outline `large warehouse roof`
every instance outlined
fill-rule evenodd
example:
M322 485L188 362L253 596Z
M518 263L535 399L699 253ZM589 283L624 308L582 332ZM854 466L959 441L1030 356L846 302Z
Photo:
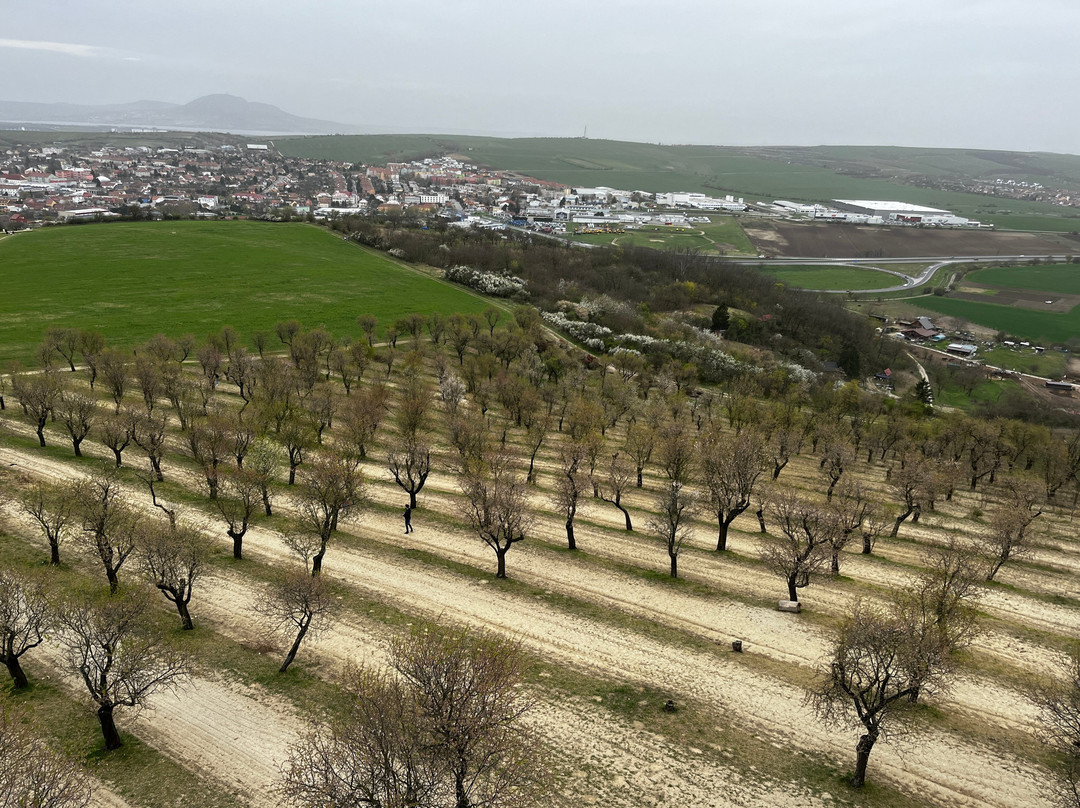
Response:
M948 215L949 211L900 202L892 201L860 200L853 200L835 199L833 202L857 207L879 212L920 214L929 215Z

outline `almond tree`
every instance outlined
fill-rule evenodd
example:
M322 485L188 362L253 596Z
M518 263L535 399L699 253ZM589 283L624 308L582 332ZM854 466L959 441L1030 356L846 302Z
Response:
M243 553L243 539L259 506L264 489L258 471L248 466L248 468L234 470L222 475L219 496L212 502L226 524L226 533L233 542L233 559L242 561Z
M559 465L550 499L555 507L564 518L569 550L577 550L574 532L574 521L581 502L583 492L587 483L582 466L587 451L584 443L580 441L572 441L559 449Z
M346 698L343 707L312 725L289 751L281 788L286 804L298 808L314 805L387 806L431 806L525 808L551 804L551 781L541 744L523 720L532 706L521 692L525 660L515 645L467 630L449 631L427 625L409 637L390 644L391 672L352 667L345 670L343 688Z
M884 740L908 727L912 713L912 695L944 681L944 671L933 662L942 657L942 650L937 646L925 644L926 633L911 630L906 619L861 601L841 625L826 669L810 697L818 714L827 724L845 726L854 723L864 729L856 747L856 768L850 783L857 789L864 786L870 753L879 738Z
M46 446L44 429L60 397L61 386L54 372L46 371L39 373L13 375L12 380L13 391L34 425L41 448Z
M409 495L409 508L416 509L416 496L422 490L431 471L431 447L421 436L415 435L399 442L397 446L388 453L388 469L397 485Z
M177 610L183 630L193 630L194 626L189 609L194 584L203 575L210 553L208 543L199 531L192 527L156 520L152 522L144 521L140 527L138 539L138 553L148 579Z
M1037 685L1032 690L1033 701L1039 707L1041 727L1039 733L1040 739L1058 754L1055 770L1056 792L1061 805L1070 808L1080 808L1080 648L1074 648L1063 665L1065 677Z
M504 448L486 453L483 458L471 460L464 464L459 483L465 498L461 506L462 514L472 531L495 552L497 559L497 578L506 578L505 557L512 544L524 540L533 520L528 510L527 483L515 467L512 457Z
M81 445L93 427L98 409L97 400L73 391L63 391L59 396L55 408L55 417L63 423L71 439L75 457L82 457Z
M622 503L623 496L629 492L633 484L635 468L632 462L624 452L617 452L612 455L611 460L600 476L597 485L597 489L599 498L614 505L624 516L626 531L634 531L630 515L626 507Z
M138 517L132 508L121 499L119 481L115 473L97 473L81 484L75 497L82 529L82 541L100 560L105 570L111 593L116 594L118 587L118 571L135 549Z
M323 454L315 457L302 473L297 493L301 524L314 541L315 551L310 555L312 577L320 574L325 553L340 520L361 506L364 496L364 482L360 470L350 462L336 455Z
M813 575L819 572L829 560L830 539L839 529L837 522L826 509L805 501L790 493L780 493L769 503L768 509L782 535L762 548L761 559L770 570L786 580L790 601L798 602L798 589L803 588L809 584Z
M62 543L67 538L78 518L76 499L77 486L73 484L57 484L38 481L26 488L20 496L21 509L34 519L42 530L50 548L50 564L57 567L61 562L59 550Z
M101 421L98 431L98 435L103 445L110 449L114 455L116 468L120 468L122 464L122 454L133 440L133 416L129 413L108 413Z
M115 710L123 707L140 708L155 691L176 687L190 675L191 667L185 654L167 642L150 620L147 594L140 592L128 592L104 599L87 596L74 596L61 606L58 617L66 666L85 687L94 703L107 750L112 751L124 745L113 718Z
M669 573L672 578L678 577L678 556L683 542L690 529L691 520L698 510L699 504L697 497L680 482L672 481L664 486L655 505L655 510L648 522L649 529L665 543L670 562Z
M1034 482L1018 478L1008 478L1003 486L1001 501L992 507L988 515L988 525L977 538L990 563L985 580L992 580L1003 565L1012 558L1028 554L1032 551L1029 539L1028 530L1033 521L1042 514L1039 488Z
M762 439L755 431L749 430L737 436L713 430L706 436L701 449L701 481L706 493L706 501L710 510L716 515L718 523L717 552L725 551L729 527L734 520L750 506L755 487L766 469L768 461Z
M56 755L39 737L31 724L4 701L0 700L0 762L0 805L27 808L86 808L91 799L91 788L83 768L78 762Z
M255 611L268 620L270 632L291 635L295 631L295 637L278 672L285 673L294 660L301 644L308 635L315 637L328 628L337 609L337 602L321 576L312 576L301 570L291 570L282 581L273 585L259 598L254 607Z
M28 681L19 660L25 653L41 644L55 621L43 586L11 570L0 569L0 660L6 667L16 689L28 688Z

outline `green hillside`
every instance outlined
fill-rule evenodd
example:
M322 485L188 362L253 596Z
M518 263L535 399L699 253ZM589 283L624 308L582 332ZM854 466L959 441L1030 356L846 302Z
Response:
M296 318L308 327L324 326L336 336L357 332L356 316L374 313L383 323L411 312L470 312L482 310L488 303L459 288L406 267L310 225L251 222L207 222L181 221L48 228L0 240L0 367L13 359L28 360L47 327L61 326L101 330L111 344L134 346L160 331L176 337L190 332L201 338L227 324L246 337L254 330L271 329L277 321Z

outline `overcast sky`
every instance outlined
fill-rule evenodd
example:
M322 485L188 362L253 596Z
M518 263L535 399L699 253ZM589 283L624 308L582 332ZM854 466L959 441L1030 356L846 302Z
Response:
M728 144L854 144L969 147L1080 153L1080 65L1075 40L1080 28L1080 0L682 0L187 0L167 3L160 0L1 0L0 54L7 69L0 98L12 101L120 103L146 99L185 103L208 93L228 93L278 106L297 115L360 125L378 131L579 136L671 143Z

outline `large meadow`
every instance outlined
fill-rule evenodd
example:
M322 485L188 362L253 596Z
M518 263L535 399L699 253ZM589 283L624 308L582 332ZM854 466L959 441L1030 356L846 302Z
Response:
M41 481L60 485L114 468L115 452L103 443L103 427L118 412L167 420L157 501L208 537L213 549L191 601L195 631L181 632L174 608L159 597L157 621L198 663L189 682L154 697L142 713L117 712L124 747L106 753L83 685L62 667L58 646L47 641L23 660L33 686L14 693L56 745L90 772L95 806L277 806L280 770L308 717L340 702L341 673L350 665L386 666L387 643L425 621L482 629L519 642L531 665L522 688L533 705L526 719L553 763L557 806L673 807L798 805L1050 807L1046 773L1058 760L1039 743L1031 683L1060 672L1080 626L1080 544L1075 537L1075 483L1064 483L1029 529L1030 552L975 586L978 633L944 687L930 689L910 711L910 731L875 746L865 789L848 786L859 731L823 724L808 700L826 665L837 629L858 602L888 606L929 568L928 552L983 535L1017 474L1043 485L1041 463L1065 436L1033 429L1028 451L999 423L999 465L971 488L960 465L920 512L863 554L859 540L839 552L839 573L820 570L799 593L800 614L777 610L789 592L760 554L780 535L768 503L787 491L821 507L838 451L846 482L854 481L891 524L903 508L894 480L944 434L966 464L986 427L962 416L907 414L871 393L811 398L797 386L766 403L746 380L704 390L627 361L590 358L529 315L447 284L426 270L402 265L311 226L225 222L59 227L0 241L0 273L6 290L0 309L0 354L40 371L38 344L49 327L97 329L133 363L122 392L100 378L92 389L84 363L73 373L57 353L49 378L94 404L94 423L76 459L63 419L41 423L44 447L7 378L6 408L0 414L0 563L61 588L106 587L100 563L72 533L59 568L46 567L48 543L20 505L20 495ZM290 570L305 568L289 540L308 472L323 458L355 448L354 415L372 400L381 403L356 461L366 487L331 536L321 572L338 602L337 619L304 646L287 674L276 673L288 640L268 635L255 603ZM696 512L678 553L678 577L671 577L669 549L649 525L670 485L673 446L690 447L683 486L705 496L700 464L708 436L733 442L737 433L760 436L771 459L782 436L792 456L772 485L773 460L762 466L760 494L768 532L762 532L753 506L733 521L726 551L718 552L716 514ZM212 419L278 448L272 516L254 518L239 561L210 492L207 458L194 450L190 431ZM532 523L506 554L507 578L495 577L496 555L468 528L462 470L468 435L511 456L520 474L536 460L525 503ZM405 535L401 513L408 496L394 481L387 462L410 434L431 446L432 469ZM131 443L116 473L125 499L144 520L162 515L151 500L149 455ZM571 445L593 446L575 519L576 550L567 549L566 514L556 503ZM657 442L640 481L622 484L621 513L609 500L618 459L626 460L647 425ZM180 363L167 346L189 333L219 353L217 367L203 355ZM280 339L259 358L251 334L294 319L303 326ZM425 325L457 314L465 335L459 352L445 331ZM249 389L235 379L246 362L273 369ZM192 400L153 387L154 361ZM299 349L318 326L334 338L312 357ZM269 406L273 378L287 379L287 412ZM288 484L287 450L302 442L296 485ZM122 586L136 585L135 561L120 572ZM361 315L375 315L378 328L361 329ZM221 469L237 465L224 451Z

